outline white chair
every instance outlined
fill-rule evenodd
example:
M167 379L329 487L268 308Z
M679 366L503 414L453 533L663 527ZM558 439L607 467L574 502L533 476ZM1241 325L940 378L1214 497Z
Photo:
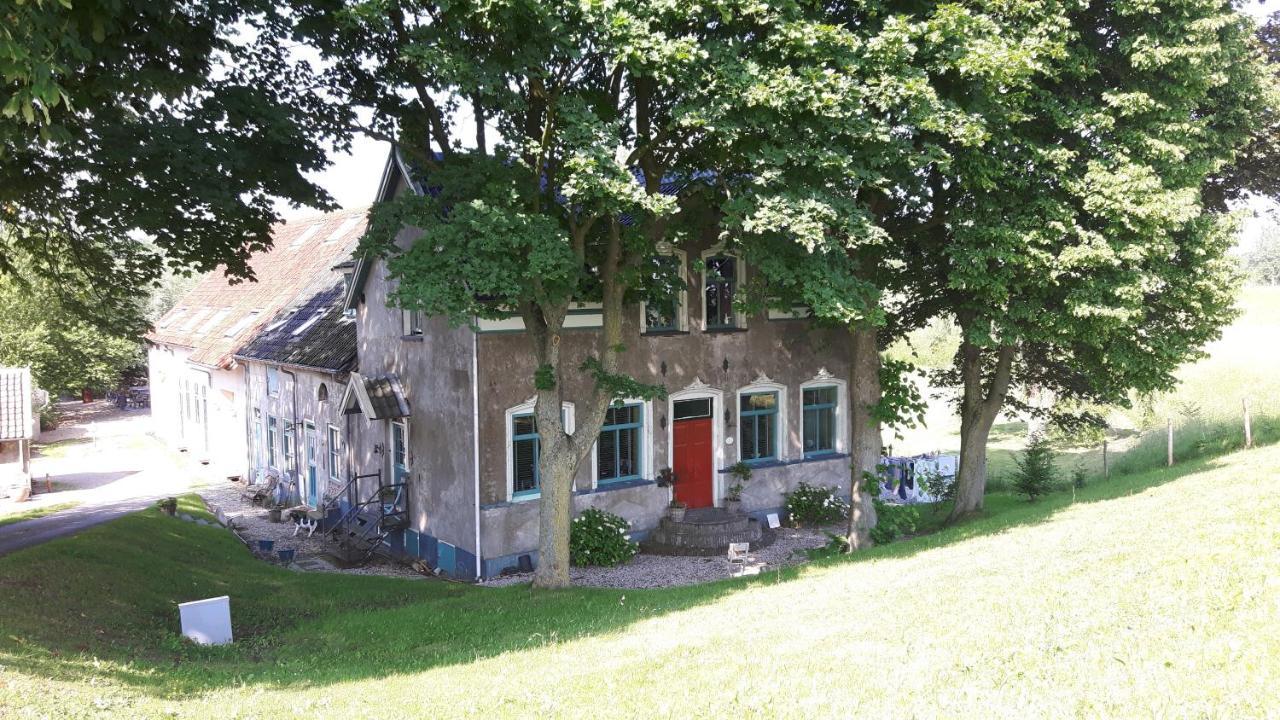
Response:
M745 542L738 542L736 543L730 543L727 552L727 558L731 571L735 571L739 574L745 568L749 553L749 543Z

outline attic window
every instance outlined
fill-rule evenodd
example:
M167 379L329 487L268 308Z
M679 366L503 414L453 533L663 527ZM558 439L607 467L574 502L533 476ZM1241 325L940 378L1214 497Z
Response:
M294 329L291 334L294 336L298 336L316 324L325 314L323 311L318 311L301 325Z
M320 383L317 394L317 400L320 402L328 402L328 389L326 383Z
M230 312L230 308L224 308L215 312L198 330L197 334L202 335L207 334L215 328L229 316Z
M265 328L265 332L272 332L280 328L290 321L296 311L296 310L291 309L274 322Z
M324 240L324 243L331 243L339 240L352 230L360 220L360 216L354 216L348 218Z
M206 315L209 311L209 308L199 308L193 313L181 329L184 332L191 332L197 325Z
M162 318L156 327L163 328L175 323L186 314L186 309L178 309Z
M297 236L289 245L289 249L293 250L297 249L303 245L318 232L320 226L318 223L311 225Z
M224 337L235 337L245 330L261 313L261 311L255 310L249 312L230 328L225 332Z

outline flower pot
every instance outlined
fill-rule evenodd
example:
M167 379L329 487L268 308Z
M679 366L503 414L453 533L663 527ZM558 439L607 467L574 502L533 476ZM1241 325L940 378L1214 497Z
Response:
M288 565L293 562L296 551L296 549L282 549L277 551L278 556L282 564Z
M687 508L682 506L681 507L671 506L668 510L669 517L674 521L679 522L683 520L687 511Z
M725 508L729 513L736 514L742 512L742 501L739 499L725 499Z
M271 522L281 522L282 509L278 508L273 508L269 510L269 517Z
M273 540L257 540L258 549L262 552L269 553L273 550L274 542Z

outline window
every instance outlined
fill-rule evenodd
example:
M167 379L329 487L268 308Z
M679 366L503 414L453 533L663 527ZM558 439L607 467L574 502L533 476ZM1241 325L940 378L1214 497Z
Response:
M305 332L323 318L325 313L324 311L318 311L303 323L293 330L291 334L293 336L298 336Z
M655 295L661 297L644 303L642 307L643 332L675 332L684 330L686 285L684 278L684 254L673 250L672 254L655 256L650 260L651 264L647 279L650 283Z
M276 417L268 416L267 423L267 450L268 466L272 467L276 467L276 450L278 430L277 421Z
M727 255L712 255L705 258L705 277L704 300L705 326L708 330L737 328L738 324L733 305L735 290L738 283L738 259Z
M531 413L512 416L511 423L513 467L513 496L536 494L540 491L539 462L540 445L535 416Z
M641 458L643 454L641 433L643 421L643 404L629 404L619 407L609 407L597 444L597 481L602 483L634 479L642 476Z
M282 437L282 442L284 466L286 470L292 470L295 466L295 454L292 428L287 422Z
M745 393L740 396L740 427L741 459L746 462L760 461L777 459L778 392L758 392L756 393Z
M327 438L328 442L328 474L331 479L341 481L342 479L341 466L341 437L337 427L330 425L328 428L328 434Z
M207 334L213 330L229 316L231 311L228 307L216 311L199 329L196 334L201 335Z
M506 411L508 498L514 500L524 500L536 498L540 493L540 476L538 468L540 453L540 445L534 399ZM574 430L574 408L572 403L562 403L561 418L564 431L571 434Z
M393 421L391 425L391 445L392 477L394 482L403 482L408 473L407 454L407 439L408 431L407 424L403 421Z
M277 368L269 367L266 370L266 380L267 394L272 397L278 397L280 392L279 381L279 372Z
M804 388L802 392L803 404L802 426L803 448L806 457L836 452L836 409L838 401L837 387L832 386Z
M673 404L673 410L674 420L678 420L704 418L708 418L712 417L712 398L695 398L693 399L675 401Z
M264 432L263 423L257 408L254 408L253 436L252 440L254 445L253 456L255 463L261 462L263 453L262 452L264 444L263 433Z
M255 310L249 312L228 329L223 336L229 338L238 336L242 332L260 315L260 311Z
M419 310L412 310L402 309L403 335L408 336L421 336L423 333L423 313Z

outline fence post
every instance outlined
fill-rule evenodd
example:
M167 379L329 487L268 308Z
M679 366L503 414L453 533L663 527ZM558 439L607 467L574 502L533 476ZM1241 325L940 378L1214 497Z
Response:
M1172 467L1174 463L1173 444L1173 427L1172 418L1169 418L1167 422L1167 466Z
M1109 479L1108 448L1108 440L1104 437L1102 448L1102 463L1104 479L1105 480Z
M1249 398L1242 399L1243 411L1244 428L1245 442L1245 449L1252 448L1251 418Z

